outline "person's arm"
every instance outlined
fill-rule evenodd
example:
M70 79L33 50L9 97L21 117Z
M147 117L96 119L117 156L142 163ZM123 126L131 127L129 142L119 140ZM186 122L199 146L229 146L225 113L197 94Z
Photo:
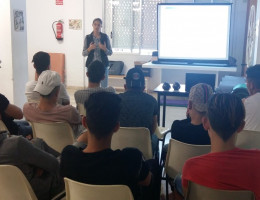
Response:
M88 56L89 52L88 51L87 41L87 37L86 35L84 42L83 51L82 52L82 56L85 56L83 57Z
M138 182L139 185L144 186L149 186L151 182L152 177L152 173L150 171L148 175L144 180Z
M55 174L58 172L59 168L59 164L57 159L52 155L36 147L30 142L27 139L20 137L17 146L17 150L19 157L24 163L32 165L32 166L37 167L46 171L50 173Z
M21 119L23 118L23 114L22 110L18 107L12 104L9 104L5 110L5 113L9 116L14 118L15 119Z
M157 129L158 125L157 119L157 115L154 115L153 118L152 130L152 134L154 134L156 129Z
M107 43L106 48L106 52L105 50L106 55L110 55L108 56L112 55L113 51L112 53L112 49L109 38L106 34L106 45Z

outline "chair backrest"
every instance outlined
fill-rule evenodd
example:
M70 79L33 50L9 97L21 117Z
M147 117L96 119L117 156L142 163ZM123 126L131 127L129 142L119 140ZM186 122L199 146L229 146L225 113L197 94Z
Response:
M67 178L64 178L65 182L66 196L66 200L103 200L101 199L110 200L133 200L133 196L128 186L124 185L94 185L86 184L71 180Z
M30 122L32 127L33 133L33 137L36 138L36 137L41 138L47 143L50 147L59 152L61 152L65 146L70 145L74 143L74 140L73 131L70 125L66 122L54 122L50 123L36 122Z
M198 145L188 144L178 141L174 139L170 139L166 160L165 167L166 174L172 178L174 178L178 173L182 173L182 169L184 165L185 162L190 158L204 154L206 154L210 152L210 145Z
M254 200L255 198L254 193L251 191L242 190L236 191L232 190L221 190L209 188L195 183L190 181L189 182L189 183L186 200Z
M120 127L118 131L112 135L111 147L113 150L126 148L127 147L133 147L138 149L143 153L145 160L152 159L153 156L152 153L151 138L149 129L142 127Z
M65 79L65 54L63 53L49 53L50 57L50 70L55 71L59 74L61 78L61 82L64 83Z
M30 184L22 172L17 167L10 165L0 165L0 200L37 200L37 198L30 185Z
M240 148L247 149L260 149L260 132L256 131L244 130L243 131L237 134L236 146Z
M0 121L0 131L8 131L8 130L3 121L1 119Z
M80 114L81 115L86 116L86 110L84 106L84 104L80 103L78 103L77 106L78 110Z

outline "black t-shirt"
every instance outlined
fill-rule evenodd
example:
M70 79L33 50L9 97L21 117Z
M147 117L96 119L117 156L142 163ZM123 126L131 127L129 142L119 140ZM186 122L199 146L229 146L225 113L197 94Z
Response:
M99 152L91 153L85 153L73 146L69 145L62 151L60 168L62 176L75 180L79 182L91 184L106 185L110 185L119 184L128 185L132 191L135 197L138 195L138 189L137 182L144 180L148 176L149 170L148 166L143 160L142 154L139 150L131 148L127 148L122 150L115 150L107 149Z
M13 120L15 119L6 115L5 111L7 108L9 104L9 101L4 95L0 94L0 112L2 120L7 128L11 134L17 135L18 133L18 126Z
M122 107L120 113L120 126L123 127L145 127L149 129L151 134L153 134L152 132L153 122L153 118L158 112L158 107L156 99L152 96L141 91L127 91L118 95L122 98Z
M190 144L203 145L210 145L210 139L208 135L208 132L204 129L202 124L198 125L195 125L191 124L191 120L189 119L186 119L182 120L175 120L172 125L171 130L171 134L172 138L182 142Z

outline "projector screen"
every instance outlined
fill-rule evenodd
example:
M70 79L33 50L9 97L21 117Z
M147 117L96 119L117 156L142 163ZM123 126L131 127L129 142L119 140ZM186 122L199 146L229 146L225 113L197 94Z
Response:
M229 56L230 18L231 20L231 4L158 4L158 57L159 61L185 61L189 63L203 62L216 63L227 63Z

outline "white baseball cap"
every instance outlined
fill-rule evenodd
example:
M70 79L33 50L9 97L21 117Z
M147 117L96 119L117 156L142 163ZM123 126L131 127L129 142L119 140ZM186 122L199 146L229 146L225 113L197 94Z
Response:
M38 81L34 90L42 95L48 95L52 92L55 87L60 86L61 82L60 76L57 72L49 70L46 70L42 72L38 79Z

